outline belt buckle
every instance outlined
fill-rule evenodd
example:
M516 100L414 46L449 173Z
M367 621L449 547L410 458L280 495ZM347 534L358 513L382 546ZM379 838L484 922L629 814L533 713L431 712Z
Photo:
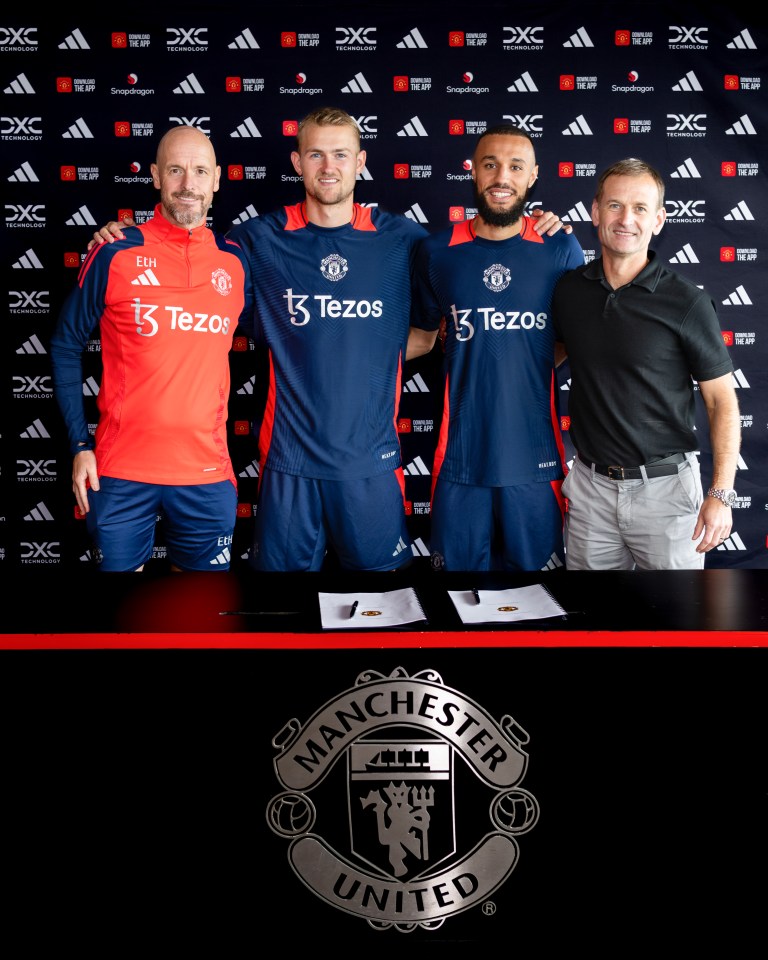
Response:
M609 479L616 480L624 480L624 468L621 466L614 466L612 465L607 467L607 475Z

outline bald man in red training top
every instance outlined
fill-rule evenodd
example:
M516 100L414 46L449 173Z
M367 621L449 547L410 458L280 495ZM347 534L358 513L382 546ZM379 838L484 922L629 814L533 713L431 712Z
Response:
M181 125L168 131L160 141L151 173L161 198L150 221L124 230L124 240L93 247L82 266L76 286L64 303L51 344L55 394L67 427L73 462L73 491L94 542L96 559L103 571L138 571L152 555L157 518L161 515L169 560L179 570L228 570L236 512L236 480L227 447L226 428L229 387L229 353L240 316L253 312L247 264L239 246L208 229L206 217L221 176L209 138L197 129ZM94 438L89 432L83 398L83 354L97 326L100 334L103 371L98 397L99 420Z

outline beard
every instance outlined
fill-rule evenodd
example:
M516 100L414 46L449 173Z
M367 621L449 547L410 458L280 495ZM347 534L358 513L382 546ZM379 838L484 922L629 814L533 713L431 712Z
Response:
M205 203L205 197L192 194L179 194L166 197L164 205L171 218L180 226L187 226L194 225L202 221L207 214L207 209ZM187 198L192 198L198 201L197 208L188 205L175 202L179 196Z
M478 210L478 214L482 220L490 226L502 228L511 226L518 222L523 214L527 200L528 192L516 200L507 210L501 211L494 210L487 201L484 193L480 193L475 182L473 185L475 205Z

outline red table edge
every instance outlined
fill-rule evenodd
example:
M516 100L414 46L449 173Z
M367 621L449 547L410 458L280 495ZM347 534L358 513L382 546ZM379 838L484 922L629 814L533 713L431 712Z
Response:
M13 633L0 635L0 650L214 649L261 649L268 650L331 649L510 648L566 648L570 647L613 648L645 647L654 648L682 647L687 648L752 648L768 646L768 631L464 631L358 632L344 631L307 633L267 632L230 632L84 633L62 634L40 633Z

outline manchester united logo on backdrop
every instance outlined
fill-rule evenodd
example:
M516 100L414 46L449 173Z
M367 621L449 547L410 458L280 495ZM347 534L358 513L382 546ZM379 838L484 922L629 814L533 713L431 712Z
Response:
M358 677L356 684L322 705L304 726L292 719L273 740L275 773L284 790L274 796L267 807L267 820L274 833L289 840L288 862L301 881L328 905L364 920L376 929L438 929L449 916L478 907L508 879L520 855L516 837L532 829L539 817L537 800L520 786L529 760L522 747L529 735L507 714L498 723L482 707L458 691L445 686L440 676L429 669L411 677L400 667L387 676L370 670Z

